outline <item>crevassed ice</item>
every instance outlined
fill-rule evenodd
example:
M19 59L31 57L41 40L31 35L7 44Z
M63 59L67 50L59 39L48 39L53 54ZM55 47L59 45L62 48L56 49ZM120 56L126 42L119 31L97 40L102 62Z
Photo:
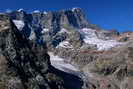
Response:
M25 25L23 21L21 20L13 20L13 21L17 28L21 31Z
M92 44L97 45L98 50L107 50L116 46L118 46L122 44L123 43L118 42L114 40L109 40L105 41L100 39L94 38L90 38L86 37L84 40L84 42L88 44Z
M103 40L98 38L95 32L95 29L93 29L83 28L83 30L82 28L80 32L82 32L80 33L84 35L84 41L85 43L90 44L97 45L98 50L108 50L116 46L122 45L124 43L118 42L115 40Z

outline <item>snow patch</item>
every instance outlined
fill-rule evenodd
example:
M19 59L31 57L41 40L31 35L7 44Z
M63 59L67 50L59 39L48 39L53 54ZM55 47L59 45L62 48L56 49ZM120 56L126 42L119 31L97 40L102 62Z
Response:
M32 31L29 37L29 40L33 40L37 37L36 36L35 32Z
M21 9L18 10L18 12L24 11L25 10L21 8Z
M97 38L90 38L86 37L84 40L85 43L90 44L97 45L98 50L108 50L116 46L118 46L122 44L123 43L118 42L114 40L109 40L105 41Z
M48 32L50 30L46 28L45 28L40 32L43 33Z
M50 60L53 61L62 61L65 60L59 57L60 56L55 56L52 52L48 52L48 53L50 56Z
M69 48L73 48L73 46L67 41L62 41L64 42L60 42L60 44L56 47L59 48L57 47Z
M73 13L77 8L77 7L73 8L72 9Z
M72 65L68 63L65 63L64 60L66 60L62 58L53 54L52 52L48 52L48 53L50 56L51 64L56 68L62 71L67 72L68 72L72 71L70 72L75 71L79 71L77 68Z
M96 31L95 29L84 28L80 30L83 35L88 37L91 38L97 38Z
M44 10L43 14L47 14L46 10L45 12Z
M35 10L35 11L32 12L34 13L40 13L40 11L39 10Z
M100 39L97 37L96 30L94 29L83 28L84 29L80 29L82 30L80 31L82 35L83 33L84 38L84 42L88 44L98 45L97 46L98 50L108 50L116 46L122 45L124 43L118 42L115 40L104 40Z
M21 20L13 20L13 21L17 28L21 31L25 25L23 21Z

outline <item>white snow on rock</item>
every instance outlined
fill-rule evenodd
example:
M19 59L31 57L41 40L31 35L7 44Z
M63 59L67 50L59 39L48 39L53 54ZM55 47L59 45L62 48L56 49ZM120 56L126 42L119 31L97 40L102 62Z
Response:
M76 8L72 8L72 11L75 11Z
M43 33L48 32L50 30L46 28L45 28L40 32Z
M98 38L96 32L96 31L97 30L93 29L84 28L80 30L81 34L83 34L84 38L84 42L88 44L98 45L97 46L98 50L108 50L116 46L122 45L124 43L118 42L115 40L103 40Z
M17 28L21 31L25 25L23 21L21 20L13 20L13 21Z
M43 14L47 14L46 10L45 12L44 10Z
M20 8L22 9L18 9L18 12L24 11L24 9Z
M53 66L58 69L65 72L70 72L79 71L77 68L72 65L68 63L65 63L64 60L66 60L58 56L53 54L52 52L48 52L49 56L50 54L50 59L52 66Z
M75 8L72 8L73 13L78 7L74 7Z
M79 31L83 34L83 35L88 37L91 38L97 38L96 31L93 29L88 28L84 28Z
M40 13L40 11L39 10L35 10L35 11L32 12L34 13Z
M59 57L60 56L55 56L52 52L48 52L48 53L50 56L50 60L53 61L62 61L65 60Z
M36 36L35 32L31 31L29 38L30 40L34 40L36 37Z
M92 44L97 45L98 50L107 50L113 48L113 47L121 45L121 43L114 41L116 40L111 40L105 41L100 39L94 38L90 38L86 37L84 40L84 42L88 44Z
M58 49L58 47L69 48L73 48L73 46L68 42L70 41L62 41L62 43L61 41L57 47Z

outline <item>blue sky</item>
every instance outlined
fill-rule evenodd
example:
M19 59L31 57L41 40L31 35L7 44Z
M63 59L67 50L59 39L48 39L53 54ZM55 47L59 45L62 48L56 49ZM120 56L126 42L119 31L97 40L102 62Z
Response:
M15 10L21 8L22 8L28 11L39 10L43 11L44 10L49 11L53 10L52 11L63 9L66 9L74 7L79 7L83 9L85 13L87 18L92 24L96 24L105 29L116 29L121 32L123 31L132 30L133 30L133 0L1 0L0 7L0 11L2 12L8 10L6 9Z

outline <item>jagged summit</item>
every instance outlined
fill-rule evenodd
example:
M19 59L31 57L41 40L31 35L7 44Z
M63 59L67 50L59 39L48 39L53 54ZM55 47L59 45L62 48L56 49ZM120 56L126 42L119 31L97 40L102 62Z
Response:
M103 30L95 25L90 24L90 22L86 19L85 14L81 8L73 8L71 9L55 11L51 12L52 11L46 12L42 12L37 10L31 13L27 13L26 11L22 9L15 11L9 12L11 13L6 13L13 21L14 22L16 26L24 36L31 40L35 40L37 42L45 42L55 48L60 48L60 46L63 47L65 47L61 45L71 45L70 49L71 48L79 47L77 48L79 48L85 45L85 44L90 45L94 45L99 50L107 50L113 47L121 45L122 43L117 42L114 37L118 35L117 32L113 32L105 30ZM68 44L65 44L66 43Z
M65 11L71 11L76 12L74 11L79 11L83 12L83 10L79 7L75 7L73 8L66 9L55 11L50 11L40 10L36 10L29 12L28 13L25 9L21 8L17 10L8 10L5 12L10 13L15 11L18 12L27 12L28 14L31 13L40 13L44 14L42 13L46 14L43 12L58 12L62 11L60 12Z
M24 9L22 8L20 9L16 10L20 12L24 11Z

